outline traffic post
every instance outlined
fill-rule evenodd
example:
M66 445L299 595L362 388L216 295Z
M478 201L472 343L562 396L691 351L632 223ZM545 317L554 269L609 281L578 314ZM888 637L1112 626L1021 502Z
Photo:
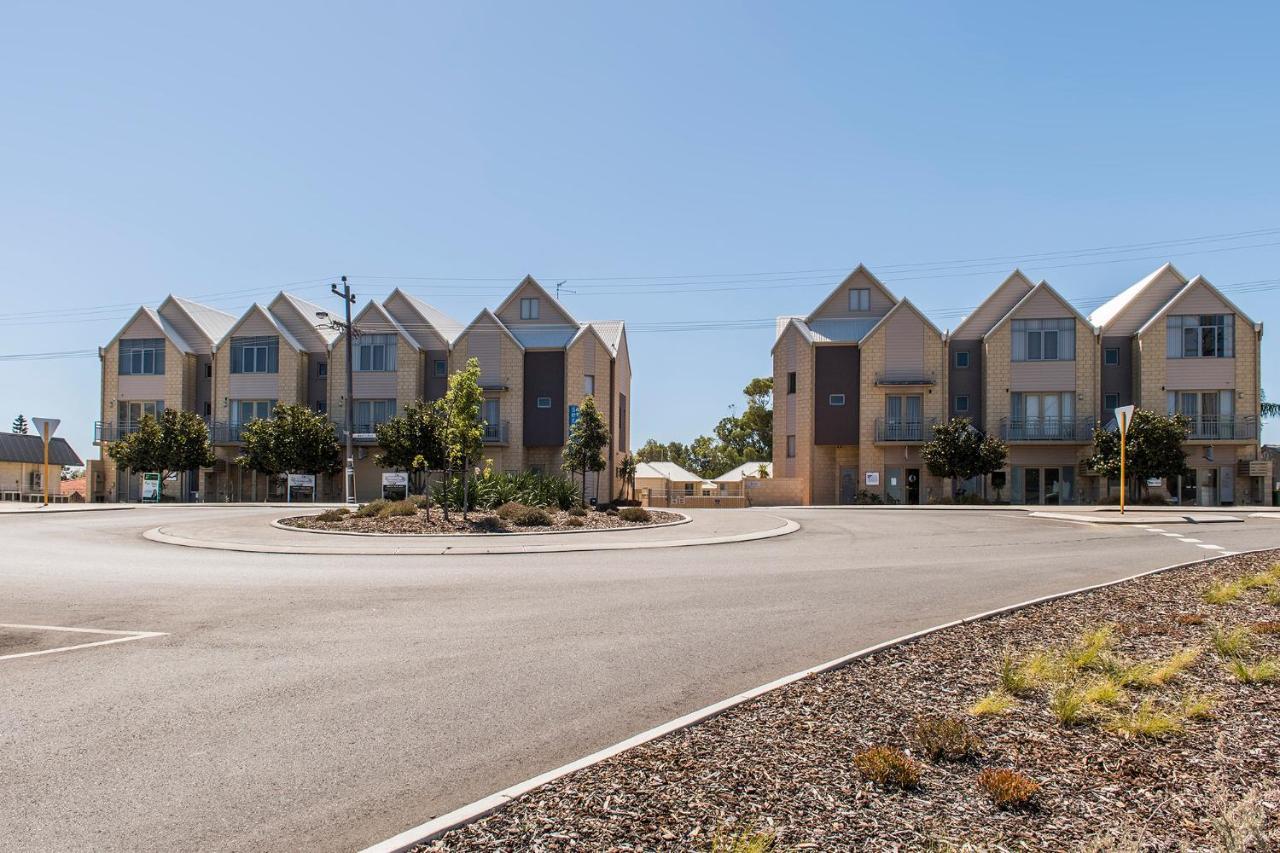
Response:
M52 436L60 423L60 419L33 417L32 421L43 438L43 470L42 475L43 497L43 507L47 507L49 503L49 447Z
M1132 419L1135 409L1135 405L1128 405L1114 409L1120 435L1120 512L1123 516L1125 509L1125 502L1127 485L1126 466L1127 429Z

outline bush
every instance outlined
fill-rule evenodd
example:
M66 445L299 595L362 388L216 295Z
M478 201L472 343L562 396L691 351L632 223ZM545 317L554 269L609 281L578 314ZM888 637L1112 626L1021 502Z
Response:
M862 505L879 505L884 503L884 500L880 494L863 489L858 491L855 496L854 503Z
M338 522L344 519L348 515L349 510L345 508L338 508L324 511L315 517L318 521L327 523Z
M1223 605L1228 604L1237 599L1245 591L1240 583L1219 583L1204 591L1202 597L1207 603L1215 605Z
M470 507L477 509L492 509L513 501L524 505L566 510L579 503L577 487L563 477L538 474L530 471L517 474L496 472L472 478L469 493ZM461 510L464 484L460 475L435 484L433 492L435 503L447 504L451 510Z
M1062 726L1073 726L1084 722L1091 718L1092 711L1085 692L1071 687L1062 687L1053 693L1049 702L1049 709Z
M582 527L586 524L582 517L572 515L566 519L566 526L571 527Z
M1032 805L1040 788L1039 784L1024 774L1009 769L986 768L978 774L976 781L979 788L985 792L999 808L1024 808Z
M417 513L417 507L413 501L407 499L386 504L379 513L380 517L400 517L415 516Z
M515 501L509 501L498 506L494 511L497 516L506 521L510 521L516 515L524 512L530 508L526 505Z
M1147 698L1137 708L1128 714L1117 717L1111 723L1109 727L1112 731L1121 734L1159 740L1180 734L1183 730L1182 721L1177 715L1157 708L1153 700Z
M474 530L485 533L498 533L505 532L506 527L502 519L495 515L480 517L471 523Z
M636 507L641 506L641 501L634 499L624 499L620 498L613 501L614 506L621 508L624 507Z
M895 787L905 789L915 788L919 782L921 774L921 766L900 750L881 745L875 746L855 754L853 764L860 774L869 780L883 787Z
M969 709L969 713L975 716L994 716L1006 713L1014 707L1016 700L1011 696L1003 691L997 690L986 695Z
M568 515L575 517L585 517L588 513L583 507L574 507L568 510Z
M429 506L431 502L428 496L424 495L414 495L408 499L418 508L424 508Z
M506 520L515 525L523 527L551 526L553 522L552 518L544 509L537 507L525 507L520 510L512 512Z
M941 715L926 715L916 719L909 732L909 738L914 748L934 761L961 761L977 757L982 751L982 740L971 731L964 721L956 717Z
M359 507L354 514L356 518L368 518L378 516L389 503L387 500L378 499L365 504Z
M626 522L631 523L650 523L652 520L652 516L646 509L639 507L627 507L617 512L617 517Z
M1211 641L1215 651L1223 657L1237 657L1249 653L1252 649L1252 643L1251 632L1246 628L1238 628L1228 631L1216 626L1211 633Z

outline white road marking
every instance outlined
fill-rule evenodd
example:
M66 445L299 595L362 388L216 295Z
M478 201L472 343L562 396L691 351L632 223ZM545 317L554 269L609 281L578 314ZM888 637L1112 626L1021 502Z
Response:
M1183 534L1175 533L1170 533L1167 532L1160 534L1167 537L1176 538L1181 538Z
M0 623L0 629L6 628L33 631L57 631L86 634L107 635L113 638L102 640L28 652L0 655L0 661L22 658L132 641L142 639L166 636L165 632L108 630L109 629L90 629L71 627L4 623Z
M1223 550L1227 550L1221 546L1210 544L1199 544L1196 546L1203 549L1225 551Z
M1186 543L1199 543L1202 541L1197 539L1185 537L1179 537L1179 541Z
M1151 527L1142 528L1151 532L1160 533L1165 533L1166 531L1164 529Z

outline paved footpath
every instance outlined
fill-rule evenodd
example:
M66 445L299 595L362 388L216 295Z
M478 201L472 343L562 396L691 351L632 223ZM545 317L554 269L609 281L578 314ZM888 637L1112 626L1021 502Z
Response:
M974 612L1213 553L1280 545L1280 526L1263 519L1167 530L1054 522L1016 513L769 510L800 523L799 533L761 541L674 549L463 557L258 554L175 547L145 540L141 532L157 526L250 526L281 514L278 509L157 507L118 512L0 516L0 623L163 633L108 645L0 661L0 849L201 850L354 849L699 707L855 649ZM753 524L755 511L709 510L689 513L714 525Z

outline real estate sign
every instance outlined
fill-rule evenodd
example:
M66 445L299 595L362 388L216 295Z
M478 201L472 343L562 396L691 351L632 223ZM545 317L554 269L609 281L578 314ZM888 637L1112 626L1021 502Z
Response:
M288 482L287 487L287 501L290 503L295 492L309 495L314 502L315 475L311 474L297 474L291 473L287 475Z
M402 500L407 496L408 482L408 472L384 472L382 476L382 496L387 499Z
M159 502L161 493L161 479L160 475L157 471L156 473L144 473L142 476L142 501L147 502Z

